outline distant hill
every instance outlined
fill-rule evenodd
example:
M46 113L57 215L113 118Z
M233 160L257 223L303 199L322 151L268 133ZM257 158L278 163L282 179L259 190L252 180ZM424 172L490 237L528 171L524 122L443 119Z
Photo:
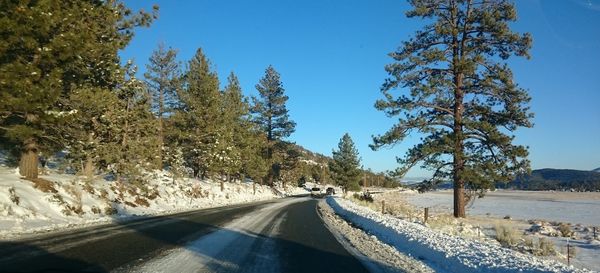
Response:
M564 190L591 191L600 191L600 168L592 171L588 171L565 169L553 169L547 168L545 169L533 170L531 174L519 176L511 183L497 183L496 188L514 189L523 190ZM448 181L434 185L424 182L418 182L414 182L406 185L412 188L422 191L428 191L434 189L452 189L452 182Z
M508 188L528 190L567 190L574 189L580 191L596 191L600 190L600 172L596 171L587 171L564 169L546 169L533 170L531 175L517 177L513 182L506 185L499 185L497 186Z

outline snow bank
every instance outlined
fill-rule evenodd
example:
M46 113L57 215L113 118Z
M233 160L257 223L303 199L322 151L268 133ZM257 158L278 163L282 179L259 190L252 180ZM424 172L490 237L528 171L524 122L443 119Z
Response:
M496 272L500 273L513 272L588 272L590 271L577 269L557 262L522 254L496 245L484 243L459 237L452 236L434 231L420 224L410 222L379 213L341 198L332 197L327 199L327 203L341 216L359 227L376 236L382 241L395 247L400 251L416 257L438 272Z
M21 179L17 170L0 166L0 238L13 237L19 235L66 228L70 227L94 225L141 215L154 215L171 213L189 210L265 200L298 194L307 193L304 189L295 187L283 187L279 185L274 188L258 185L254 188L252 183L240 182L226 182L222 191L220 182L210 180L184 179L173 180L167 172L156 172L148 174L142 188L126 184L99 178L86 182L85 178L72 175L53 173L40 176L43 180L39 183Z

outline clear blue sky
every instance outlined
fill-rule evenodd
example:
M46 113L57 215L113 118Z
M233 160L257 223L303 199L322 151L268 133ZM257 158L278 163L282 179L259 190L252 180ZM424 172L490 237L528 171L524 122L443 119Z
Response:
M417 135L391 149L374 152L367 147L371 142L371 135L385 132L394 122L373 108L374 101L380 97L379 88L386 77L384 66L392 61L387 55L399 46L401 41L408 39L422 23L415 19L407 19L403 13L410 7L402 0L359 1L355 0L269 0L251 1L239 0L137 1L129 0L127 5L136 9L145 7L148 11L153 3L160 5L160 17L149 29L139 29L129 47L122 52L123 59L134 59L142 72L148 58L160 41L179 50L179 58L185 63L200 46L211 60L223 83L231 70L238 75L246 96L258 93L254 87L268 65L272 64L281 74L285 89L290 98L288 102L291 118L297 122L296 132L289 139L313 151L329 155L345 131L351 134L362 157L364 166L377 171L389 170L398 167L394 157L401 155L418 140ZM530 32L534 39L531 60L512 59L510 63L518 83L529 91L533 99L531 105L535 116L535 128L518 130L516 142L530 147L530 158L533 168L557 168L590 169L600 167L600 0L522 0L517 3L518 19L513 28L521 32ZM408 176L427 176L427 171L416 168Z

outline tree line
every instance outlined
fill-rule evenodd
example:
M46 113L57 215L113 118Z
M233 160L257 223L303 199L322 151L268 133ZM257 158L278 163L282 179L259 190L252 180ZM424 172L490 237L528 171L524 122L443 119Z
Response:
M297 165L290 144L283 140L294 132L295 123L291 121L286 106L287 98L278 72L271 66L266 68L264 77L255 85L260 95L250 99L243 95L237 76L232 72L227 78L225 87L221 90L219 77L201 49L183 66L178 60L177 51L160 44L150 58L143 77L138 77L136 66L131 62L121 63L118 52L128 45L137 27L147 27L157 18L158 6L152 12L132 11L120 1L3 1L0 5L2 11L0 51L0 138L3 150L11 155L22 176L31 179L37 178L39 161L63 150L70 169L91 176L99 172L110 172L120 180L137 180L143 171L169 169L174 175L185 176L189 170L192 176L201 178L218 177L225 180L249 178L272 185L275 179L279 179Z
M226 87L221 91L219 78L200 48L182 70L173 48L159 47L152 56L143 78L138 78L135 64L121 64L118 52L128 45L137 27L148 27L157 17L157 8L150 12L133 11L117 0L49 0L44 1L1 1L0 9L0 145L14 157L22 176L32 179L37 177L39 156L65 151L71 167L83 173L111 172L119 179L135 179L142 170L167 169L176 174L185 174L188 169L196 177L247 177L272 185L276 180L293 181L326 175L347 189L356 188L361 180L360 159L349 136L343 136L327 167L308 167L292 144L284 140L294 132L295 123L291 121L286 106L287 98L279 74L273 67L268 67L256 87L260 96L250 99L244 97L235 74L228 75ZM402 157L396 175L401 176L414 166L421 166L432 172L431 184L451 179L454 186L454 216L465 217L465 205L471 191L483 192L499 182L512 181L517 174L530 172L527 146L513 144L515 130L533 126L528 93L515 82L507 60L513 56L529 58L532 39L530 34L512 32L510 24L517 19L515 5L509 0L474 1L470 0L411 0L407 17L422 19L426 24L390 55L395 61L384 68L389 75L381 88L383 96L374 107L399 120L389 131L374 137L371 147L375 150L402 142L412 133L419 133L423 138ZM307 171L298 171L302 164Z
M136 64L129 61L122 63L119 53L132 39L136 28L150 26L158 17L158 6L150 12L130 10L122 1L49 0L45 1L4 1L0 3L0 128L1 149L10 156L22 176L28 179L37 179L40 165L44 166L48 158L60 152L65 169L91 177L100 173L111 173L116 180L142 184L144 171L167 170L176 178L187 176L202 178L217 178L222 181L250 179L270 185L277 181L301 184L311 181L323 184L338 184L346 189L357 190L360 184L392 185L383 177L361 169L357 152L353 145L344 144L332 159L311 152L286 140L295 130L295 122L290 119L286 104L288 99L280 75L273 66L266 67L264 76L256 83L257 97L245 97L237 77L232 71L221 89L221 80L200 47L186 63L179 61L177 50L160 43L152 53L140 78ZM347 134L342 141L352 141Z

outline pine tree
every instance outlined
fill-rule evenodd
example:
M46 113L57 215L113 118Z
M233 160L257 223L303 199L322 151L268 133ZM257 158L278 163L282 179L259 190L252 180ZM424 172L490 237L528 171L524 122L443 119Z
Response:
M159 140L154 130L156 127L156 119L152 113L151 104L151 99L146 83L136 77L136 68L129 63L125 68L126 73L124 77L118 81L121 83L115 88L115 92L119 100L116 108L106 113L106 119L111 120L111 128L106 145L103 146L105 150L102 154L105 156L104 160L106 167L110 167L111 172L115 174L118 179L125 177L131 182L140 183L142 172L154 169L158 157L156 153L156 149Z
M295 131L295 122L289 120L289 116L286 104L288 97L284 93L285 91L281 82L279 73L270 65L266 70L264 76L256 86L260 96L259 98L253 97L254 104L252 108L255 123L259 125L262 130L267 136L268 144L267 159L271 165L271 171L267 178L269 185L273 186L273 181L281 163L273 161L274 146L276 142L288 137Z
M268 140L266 139L266 135L253 126L252 126L247 130L243 130L244 146L242 147L241 160L242 161L241 172L244 176L251 178L255 183L262 180L269 172L271 166L267 158L267 146Z
M223 162L221 169L226 173L228 177L232 175L241 175L243 160L242 154L248 150L249 141L248 138L252 136L250 130L254 129L249 119L249 106L247 101L243 96L241 87L238 79L232 71L228 77L228 83L223 91L222 112L223 117L222 128L223 133L222 138Z
M133 35L132 29L138 26L148 26L153 18L150 14L142 12L134 14L121 1L66 1L51 0L47 1L0 1L0 22L0 55L3 59L0 63L0 143L20 158L20 174L29 178L37 178L38 155L41 150L55 150L62 147L55 125L65 116L62 102L66 100L74 87L83 88L109 87L115 85L114 75L119 73L119 59L116 51L125 47Z
M149 98L146 85L135 77L136 69L129 62L124 68L126 74L116 78L117 84L114 89L98 88L75 88L65 104L70 110L61 121L66 124L57 124L61 132L61 142L65 143L68 148L67 156L74 164L73 168L81 171L90 177L97 171L112 171L119 179L125 178L131 179L145 169L151 169L150 163L156 158L155 149L151 149L157 141L156 135L152 130L156 121L150 110Z
M333 152L333 159L329 164L329 168L331 173L331 177L335 183L339 185L343 188L344 192L360 190L359 182L362 177L362 172L360 168L360 160L357 149L356 149L353 141L347 132L341 139L338 145L338 150Z
M156 167L161 170L163 166L163 152L165 144L164 138L165 124L164 119L171 115L178 102L177 93L180 88L180 67L179 63L176 59L177 55L177 51L171 48L165 48L165 45L161 43L153 53L149 60L149 64L146 65L147 71L144 75L153 98L152 107L155 114L158 118L158 137L157 158Z
M512 55L528 57L532 39L529 34L518 34L510 30L509 23L516 20L516 12L513 4L507 0L478 1L466 0L411 0L413 9L406 14L410 18L421 18L431 22L402 45L397 51L389 54L396 62L385 67L390 76L381 87L385 98L376 102L376 108L391 116L401 116L399 122L383 135L374 137L373 149L401 142L410 132L418 132L424 135L422 142L409 150L403 159L399 159L400 167L398 171L400 175L421 162L423 167L433 171L432 184L451 178L454 184L454 217L465 217L465 186L472 190L484 190L493 186L494 182L511 181L515 173L529 170L527 148L512 144L512 133L519 127L531 127L531 114L527 105L530 99L527 93L514 82L512 72L505 62ZM395 94L391 91L404 87L410 94Z
M274 151L276 151L275 156L275 161L280 163L276 165L275 176L280 178L284 188L287 182L297 182L304 173L303 164L300 163L301 155L298 149L294 145L294 144L281 141L276 144Z
M194 172L194 176L199 176L205 178L212 174L215 170L215 164L216 160L219 155L219 140L222 134L221 95L218 77L210 68L210 63L203 53L201 49L198 49L194 57L189 61L188 68L184 76L184 85L182 90L179 95L181 105L173 117L174 127L173 134L174 141L185 148L185 157L190 167Z
M103 152L110 141L110 136L116 135L115 134L112 120L108 118L108 113L118 108L119 104L119 99L116 93L106 88L79 88L70 93L68 100L68 105L71 110L66 118L60 120L66 124L59 124L58 128L63 131L61 142L66 144L68 148L67 158L73 163L73 169L78 170L91 179L96 170L102 165L107 166L101 162L106 156Z

